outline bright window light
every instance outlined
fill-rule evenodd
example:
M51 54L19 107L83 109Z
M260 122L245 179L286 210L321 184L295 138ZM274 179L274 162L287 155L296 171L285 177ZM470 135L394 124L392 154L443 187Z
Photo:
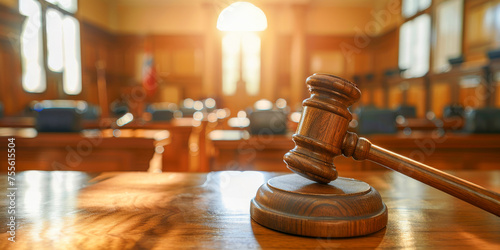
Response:
M43 52L42 25L42 10L45 15L46 43L47 52L46 56L48 69L55 72L62 72L63 82L63 89L66 94L73 95L79 94L82 90L81 81L81 67L79 25L78 21L70 15L66 15L61 11L54 8L51 4L55 5L64 10L73 13L77 11L77 0L47 0L43 1L31 0L19 0L19 12L27 17L25 21L21 35L21 54L23 74L22 75L22 84L25 91L33 93L40 93L46 90L46 81L45 64ZM43 9L41 3L43 3Z
M45 0L48 2L58 6L62 9L63 9L71 13L75 13L77 9L77 0Z
M257 34L253 33L245 33L242 37L242 57L243 55L242 66L243 67L242 76L243 79L246 83L246 91L249 95L253 96L259 93L260 86L261 50L261 39Z
M47 37L47 63L50 70L57 72L62 72L63 68L63 31L62 27L63 19L63 15L59 11L52 9L48 9L46 13Z
M64 63L63 84L63 88L64 92L70 95L75 95L80 93L82 89L81 76L81 69L80 46L79 25L78 21L74 18L70 16L65 16L63 20L63 31Z
M223 93L226 95L235 95L237 83L240 77L239 73L240 71L240 65L239 61L241 52L240 47L240 38L239 34L235 33L228 33L223 37L222 42L222 54L223 60L222 64L223 76Z
M420 11L424 10L430 7L432 0L403 0L402 3L402 15L407 18L412 16L416 14Z
M246 2L235 2L224 9L221 13L218 18L217 24L217 28L222 31L264 31L267 27L267 19L263 11L254 5L250 3Z
M267 26L267 19L263 11L251 3L245 2L235 2L227 7L220 13L217 24L219 30L227 32L222 39L223 94L227 95L231 95L235 94L237 87L237 83L242 80L245 84L245 90L248 95L257 95L260 89L261 47L261 38L254 32L266 30Z
M405 78L420 77L424 75L429 71L430 49L430 44L431 22L429 14L423 14L414 19L403 24L400 29L400 37L399 60L398 66L402 69L406 69L403 75Z
M434 56L433 70L436 72L442 72L447 70L452 67L448 64L448 59L457 57L462 54L462 34L463 22L462 18L463 8L463 0L449 0L438 4L436 11L436 36L435 40L437 49L433 50Z
M32 0L19 0L19 10L21 14L26 16L21 35L21 57L23 70L22 77L22 83L24 91L35 93L40 93L46 90L46 81L42 51L42 41L41 18L41 7L39 2Z

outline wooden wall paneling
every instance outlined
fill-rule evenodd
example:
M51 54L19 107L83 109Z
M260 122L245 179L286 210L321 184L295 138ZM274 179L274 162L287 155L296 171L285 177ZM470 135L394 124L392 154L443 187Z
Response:
M161 48L158 46L155 50L154 52L155 56L155 61L157 69L157 74L161 77L167 77L171 74L172 64L172 51L170 50Z
M346 60L346 74L350 75L357 74L361 74L365 75L369 73L372 73L374 69L373 68L374 54L372 50L369 48L358 54L354 55L353 61Z
M21 75L22 74L20 58L18 53L14 50L10 41L0 40L0 102L2 102L4 107L4 115L7 116L16 115L22 112L25 106L28 102L25 97L25 93L22 88Z
M1 41L0 43L0 68L1 72L0 77L0 101L4 107L4 115L11 115L17 111L14 108L13 98L8 98L8 92L10 96L15 92L11 89L14 84L10 83L16 78L2 71L8 70L8 69L5 65L9 58L7 57L8 53L8 47L10 46L9 42ZM17 82L20 84L20 81Z
M419 81L409 84L406 95L407 101L406 99L406 104L410 106L415 106L416 108L417 117L422 118L424 118L427 110L426 105L426 98L427 92L424 81L423 80Z
M275 94L274 99L282 97L291 97L291 79L290 72L291 64L290 66L291 55L290 57L291 45L292 39L290 35L279 35L277 38L276 48L277 52L277 66L278 74L276 74L278 78L275 82L278 83L274 87L274 92ZM295 109L298 107L293 107L291 108Z
M459 91L459 101L462 106L466 107L470 107L475 109L485 107L486 105L485 101L486 99L486 93L484 85L470 86L466 86L462 85Z
M400 106L403 101L403 91L401 87L401 84L393 84L389 86L388 97L388 104L389 104L388 108L393 109L398 108L396 107Z
M374 72L381 74L387 70L394 69L398 68L399 44L399 28L394 28L382 35L377 37L370 46L373 54L373 68Z
M154 55L157 65L158 76L163 80L160 87L163 88L163 93L156 100L165 101L170 101L181 100L185 98L201 99L207 97L203 92L202 79L203 66L204 60L203 56L204 52L204 37L201 35L156 35L152 37L152 42L154 50ZM177 96L173 95L172 92L175 92Z
M382 89L385 95L385 102L383 105L384 108L394 109L396 108L403 103L403 93L404 93L403 89L404 85L406 85L406 89L409 83L409 79L404 79L397 75L392 75L394 76L388 76L386 77L384 82L385 86L383 87L386 87Z
M496 26L500 24L495 24L495 20L498 20L498 16L500 15L500 10L498 7L500 1L469 0L465 2L464 46L465 57L466 57L468 61L486 61L486 52L491 49L493 49L497 43L494 39L499 36L500 32Z
M405 79L398 76L393 76L387 79L387 106L383 106L391 109L395 109L402 105L407 105L416 107L417 117L425 117L426 111L427 113L426 100L428 93L425 84L425 77L417 78Z
M432 97L432 106L431 110L436 116L437 117L442 117L443 113L444 107L450 105L452 102L452 88L450 83L441 81L439 82L433 82L431 86Z
M491 106L498 108L500 107L500 60L496 59L490 62L488 73L490 74L489 77L490 82L491 80L491 84L490 88L492 92L491 95L492 95L491 99Z
M484 91L486 96L485 102L485 106L488 107L493 107L495 106L496 92L496 84L492 70L491 63L492 65L491 59L489 65L485 66L482 71L483 71L484 85Z
M197 57L200 57L200 53L198 49L194 48L188 48L186 49L179 49L174 51L172 57L173 55L173 72L175 75L186 76L201 75L201 67L200 62L201 60Z
M5 116L16 115L22 112L25 106L29 101L25 96L25 93L22 88L22 72L20 56L20 35L22 27L24 21L24 17L18 13L3 5L0 5L0 14L2 17L0 20L0 102L3 103Z
M385 87L381 85L377 85L375 89L374 90L374 105L379 108L383 108L387 107L386 102L387 104L387 95Z
M373 91L366 87L362 87L364 88L360 88L360 89L362 93L361 98L359 102L359 105L362 106L367 106L371 104L370 96L368 95Z
M493 86L492 86L495 90L494 94L495 98L493 106L496 108L500 108L500 76L499 78L495 77L495 81L493 82Z
M401 98L397 96L398 90L390 84L400 77L396 76L385 76L384 72L398 67L399 37L399 29L393 28L371 40L371 41L367 49L363 50L361 53L369 54L368 68L370 69L369 73L374 73L373 86L372 93L373 91L373 102L372 104L379 108L387 108L391 106L397 106L396 102ZM391 85L392 87L392 97L391 95ZM393 101L389 100L392 98Z
M441 117L443 112L443 108L448 105L458 105L474 107L482 107L489 97L484 94L487 84L486 72L482 63L464 63L460 65L453 66L450 71L432 75L430 76L431 104L431 110L439 117Z
M306 68L307 76L316 73L334 73L334 74L344 78L349 79L354 72L348 72L347 69L354 66L348 64L355 64L356 54L354 53L350 54L351 56L345 53L342 49L343 44L349 44L353 43L353 38L348 36L332 36L310 35L306 37ZM318 61L323 64L333 60L343 60L336 63L332 66L328 65L323 65L326 71L327 70L331 72L314 72L314 60ZM327 58L318 58L318 56L327 54ZM358 63L362 63L360 61L358 58Z
M459 104L465 107L477 108L481 108L487 106L487 103L490 97L490 94L487 90L489 85L488 81L487 72L483 66L463 68L460 75L458 79L459 90L458 91L458 98Z
M143 112L138 111L146 100L146 96L142 89L141 81L142 65L142 56L145 51L146 45L149 37L140 35L130 35L115 34L111 45L107 51L100 52L105 60L111 62L106 67L107 98L109 103L108 108L114 102L123 102L127 103L131 112L138 115Z
M357 79L353 79L354 82L358 87L361 91L361 97L359 101L358 102L359 106L365 106L372 105L373 103L373 97L374 87L375 87L373 82L367 80L363 77L358 75Z
M120 65L117 65L117 60L114 60L114 57L117 45L115 36L109 32L84 21L81 22L81 39L82 77L83 91L85 91L85 100L91 104L98 105L101 107L102 113L104 115L108 114L110 100L110 96L116 96L117 89L113 84L119 72ZM98 77L98 68L103 71L104 76L107 88L106 89L107 101L105 104L101 104L99 100Z
M140 70L142 65L141 60L143 54L147 52L147 44L151 38L147 36L133 35L118 35L118 45L120 49L117 59L118 59L117 63L121 64L121 75L127 78L131 82L127 83L122 84L137 84L140 79Z

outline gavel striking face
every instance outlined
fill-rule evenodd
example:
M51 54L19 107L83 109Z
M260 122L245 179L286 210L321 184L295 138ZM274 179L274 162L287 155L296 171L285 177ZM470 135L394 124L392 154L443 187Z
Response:
M323 74L314 74L306 80L311 96L303 102L304 111L296 133L292 136L296 147L285 154L284 160L289 169L302 176L317 182L326 184L336 179L338 175L332 159L341 154L347 157L351 156L358 161L366 159L406 175L492 213L500 217L500 194L488 190L484 188L426 165L371 144L367 139L358 137L355 133L347 131L348 125L353 117L347 108L360 99L361 93L354 83L335 76Z
M296 147L285 155L284 159L289 169L302 176L320 183L327 183L336 179L338 175L335 167L333 163L333 158L343 153L347 156L351 156L354 152L343 150L344 144L350 142L353 134L347 133L347 129L352 116L347 108L360 99L361 93L355 84L341 78L335 76L323 74L314 74L308 78L306 82L312 96L303 102L304 110L296 133L293 137ZM346 145L346 149L354 148Z

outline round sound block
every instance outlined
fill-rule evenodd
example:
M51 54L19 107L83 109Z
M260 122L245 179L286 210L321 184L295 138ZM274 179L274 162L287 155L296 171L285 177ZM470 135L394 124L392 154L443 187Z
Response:
M297 235L317 237L351 237L365 235L378 231L385 227L387 223L387 209L378 192L367 183L353 179L339 178L328 184L320 184L295 174L291 174L273 178L259 188L255 198L251 202L251 217L258 223L264 226L278 231Z

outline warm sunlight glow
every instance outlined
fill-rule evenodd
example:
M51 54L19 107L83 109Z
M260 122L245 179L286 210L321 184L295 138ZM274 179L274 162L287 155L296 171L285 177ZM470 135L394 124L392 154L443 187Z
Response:
M254 5L250 3L246 2L235 2L224 9L221 13L218 18L217 24L217 28L222 31L264 31L267 27L267 19L263 11Z
M223 70L223 91L225 95L233 95L236 91L236 84L239 78L240 66L239 60L240 56L240 38L237 34L229 33L224 36L222 40L222 50L223 60L222 64Z
M65 10L72 13L75 13L78 7L77 0L48 0L46 1L56 5Z
M22 83L24 91L38 93L45 91L46 87L46 82L42 52L41 8L40 3L33 0L19 0L19 9L20 13L26 16L21 36L21 52L23 72L22 75Z
M243 67L242 76L243 79L246 83L246 90L247 94L253 96L258 94L260 89L260 82L261 56L260 58L261 50L261 39L257 34L249 32L243 35L241 40L242 46L242 69Z
M74 18L70 16L66 16L63 21L63 29L64 59L63 87L65 93L72 95L76 95L80 93L82 89L81 70L80 43L80 36L79 25L78 21Z
M223 60L222 64L223 70L223 93L226 95L234 95L237 90L238 82L242 81L245 85L245 91L248 95L253 96L258 94L260 89L261 45L261 40L256 31L264 31L267 27L267 19L263 11L251 3L245 2L235 2L223 10L220 14L217 23L217 29L227 32L222 39L222 54Z
M49 8L46 14L47 38L47 61L49 69L56 72L61 72L63 69L63 32L62 28L63 16L60 12Z
M223 74L223 93L226 95L231 95L235 94L237 87L237 83L240 79L245 82L245 89L247 94L253 96L258 94L260 89L260 73L261 65L260 61L261 47L261 40L259 36L252 32L229 32L222 38Z
M400 28L399 60L399 68L407 70L403 74L404 78L420 77L424 75L428 72L429 68L431 25L430 15L426 14L423 14L403 24Z

